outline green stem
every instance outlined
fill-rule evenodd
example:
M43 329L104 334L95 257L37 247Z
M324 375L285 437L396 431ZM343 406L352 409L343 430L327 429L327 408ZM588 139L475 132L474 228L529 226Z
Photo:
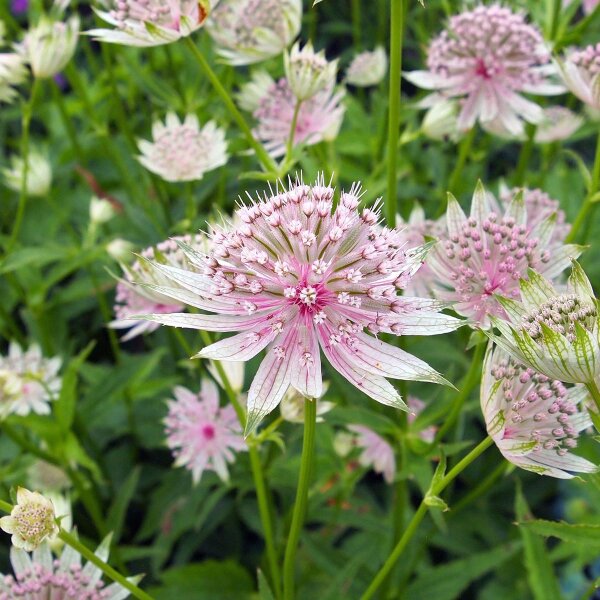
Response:
M472 127L461 141L459 145L459 153L457 161L449 179L448 186L448 191L456 195L459 182L462 177L464 167L471 151L476 131L476 127ZM444 200L442 204L444 210L446 206L446 195L444 192L443 196Z
M283 594L284 600L294 600L295 559L298 543L305 516L308 498L308 491L313 461L317 405L316 399L305 398L305 421L300 471L290 530L285 552L283 571L284 575L283 588Z
M503 460L494 471L493 471L486 477L474 488L465 495L453 506L451 515L454 516L490 489L494 484L507 470L507 464L511 465Z
M390 0L390 35L391 39L390 52L389 87L389 104L387 150L387 197L385 201L387 225L395 228L397 208L397 157L400 114L401 90L402 49L404 22L404 0Z
M595 381L590 382L585 384L593 399L597 409L600 414L600 390L597 385Z
M18 237L21 227L24 215L27 197L27 181L29 170L29 142L30 126L35 100L39 87L39 79L34 77L29 99L23 108L22 121L21 156L22 164L21 185L17 210L14 225L6 247L7 254L12 249Z
M63 125L75 154L74 159L80 161L83 157L83 151L77 139L77 135L73 123L68 114L65 104L62 90L61 90L56 82L52 80L52 89L53 97L59 111Z
M361 597L361 600L367 600L373 597L373 596L401 556L403 552L415 533L424 517L427 512L428 508L424 498L412 518L402 537L375 577L366 591ZM428 494L430 496L437 496L465 469L489 447L493 444L493 440L488 436L470 452L435 485L432 486Z
M552 9L550 28L549 37L550 41L555 41L557 36L560 19L561 10L562 6L562 0L554 0Z
M469 369L461 384L461 388L453 403L449 413L438 431L432 444L434 446L438 444L452 427L456 421L468 396L478 381L481 371L482 358L485 348L485 344L481 343L476 346Z
M288 168L287 166L291 164L292 155L297 124L298 118L299 113L302 102L301 100L297 100L294 111L287 142L286 147L286 152L285 159L283 164Z
M244 118L235 105L230 96L213 70L190 36L186 37L186 43L194 55L200 67L209 80L220 97L233 118L235 120L245 136L249 145L253 148L260 163L267 172L275 174L279 171L276 162L269 155L258 141L254 137Z
M352 28L353 34L353 42L355 50L359 49L361 45L362 17L361 19L361 0L352 0L351 5Z
M598 191L600 180L600 131L597 136L595 158L592 173L591 181L589 190L570 231L565 240L568 243L575 241L578 233L582 226L588 220L589 214L595 204L593 201L595 195Z
M515 187L523 185L525 175L531 156L533 148L536 126L531 124L527 124L526 129L527 139L523 145L522 145L517 164L514 180Z

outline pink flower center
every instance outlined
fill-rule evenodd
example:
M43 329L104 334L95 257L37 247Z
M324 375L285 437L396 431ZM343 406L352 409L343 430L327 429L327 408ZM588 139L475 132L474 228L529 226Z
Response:
M215 435L215 430L214 426L210 424L207 424L202 427L201 432L204 437L206 440L210 440L214 439Z
M479 58L476 61L475 74L478 76L483 78L487 80L491 79L491 76L487 68L483 59Z

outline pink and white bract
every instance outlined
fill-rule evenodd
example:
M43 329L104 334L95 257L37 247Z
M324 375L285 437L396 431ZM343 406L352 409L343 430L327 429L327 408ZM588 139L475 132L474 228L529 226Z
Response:
M557 277L581 252L581 247L574 245L550 246L555 226L555 216L550 216L533 227L528 224L528 215L522 194L515 195L502 216L492 209L488 195L480 182L474 193L469 217L467 217L454 197L450 196L446 216L447 230L428 256L427 263L437 278L436 297L452 303L458 313L467 317L479 327L486 328L490 327L490 316L494 315L503 318L507 315L496 297L520 298L519 279L527 277L528 269L534 269L551 279Z
M203 26L211 10L218 4L218 0L112 0L113 9L109 11L95 11L104 20L116 29L95 29L85 32L99 41L132 46L148 47L171 43L189 35Z
M366 467L372 467L375 472L382 474L386 482L389 484L393 483L396 469L396 463L393 449L387 441L369 428L359 425L350 425L348 429L358 435L357 436L354 443L363 450L359 458L360 464Z
M600 42L595 45L590 45L582 49L571 50L564 60L558 62L560 72L565 83L569 90L583 102L594 109L600 109Z
M202 381L200 393L196 394L183 387L179 386L174 389L175 400L169 401L169 412L164 422L166 427L167 443L176 458L175 466L184 466L191 471L194 483L198 483L205 469L215 471L225 483L229 478L227 463L235 462L235 452L246 451L247 447L242 436L242 431L233 406L219 407L219 393L216 384L205 377Z
M0 600L48 600L123 600L129 597L130 592L116 582L106 586L102 580L102 571L90 562L82 566L82 556L70 547L65 547L58 559L54 558L48 544L43 543L30 554L21 549L12 547L10 556L14 574L0 577ZM94 553L104 562L108 559L110 544L110 535L100 545Z
M400 296L397 290L406 286L424 258L420 249L405 253L399 231L379 226L379 207L359 209L360 185L354 185L349 192L341 194L337 207L333 207L334 190L319 180L312 187L299 182L288 189L241 206L235 213L240 225L213 231L213 246L208 256L182 246L198 272L151 262L157 273L171 281L170 287L156 288L159 292L211 314L154 314L145 318L171 326L222 332L241 332L202 349L198 356L218 360L248 361L268 346L268 350L249 389L247 433L253 431L263 417L277 406L290 385L309 398L322 396L321 350L334 368L361 391L382 403L404 409L406 404L385 377L445 383L444 379L423 361L368 334L383 332L398 335L430 335L452 331L462 324L458 319L440 313L441 304L433 300Z
M447 29L431 42L428 50L427 71L416 71L405 74L406 78L419 87L439 92L440 96L463 98L463 104L458 119L458 130L468 130L477 122L498 122L498 127L515 135L523 133L523 121L538 123L543 120L543 112L540 106L524 98L522 92L543 95L562 93L565 89L550 80L553 69L549 51L545 48L542 36L537 28L527 23L523 14L514 12L497 4L486 6L481 5L473 9L451 17Z
M596 465L570 452L577 447L578 433L592 424L586 410L581 411L577 406L587 396L584 387L566 388L562 382L550 378L520 364L499 348L492 349L491 342L484 361L481 388L481 405L488 432L505 458L520 468L559 478L572 478L572 472L588 473L597 471Z

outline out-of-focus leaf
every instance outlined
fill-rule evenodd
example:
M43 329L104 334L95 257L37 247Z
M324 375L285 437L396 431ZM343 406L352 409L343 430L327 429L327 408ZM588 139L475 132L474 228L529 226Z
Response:
M566 542L574 543L583 545L587 544L600 545L600 525L584 524L571 524L563 522L557 522L545 520L532 520L518 523L519 527L546 537L556 537Z
M276 600L271 590L268 582L265 576L262 571L258 568L257 575L259 596L259 600Z
M113 533L113 543L118 543L121 535L127 508L136 490L139 480L141 468L137 467L131 473L120 489L109 510L107 520L110 528Z
M5 260L3 260L0 266L0 273L6 273L25 268L38 268L67 257L71 252L70 247L58 246L44 246L42 247L31 247L19 249L11 252Z

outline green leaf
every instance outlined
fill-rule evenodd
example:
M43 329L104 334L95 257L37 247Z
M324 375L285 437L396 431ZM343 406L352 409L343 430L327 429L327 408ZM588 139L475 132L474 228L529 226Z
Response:
M262 571L259 568L257 572L258 586L259 596L259 600L276 600L271 590L267 580Z
M122 530L127 508L134 494L137 487L141 471L140 467L136 467L131 473L119 490L119 491L110 508L107 519L114 536L114 543L118 543Z
M558 522L539 519L517 523L522 528L528 530L536 534L548 537L556 537L566 542L580 544L587 544L600 545L600 525L592 524L570 524L562 521Z
M15 250L3 261L0 267L0 273L6 273L26 268L38 268L66 257L71 253L69 248L58 246L45 246L43 247L31 247Z
M548 555L543 539L525 528L521 528L521 535L524 546L525 564L530 588L535 600L561 600L561 594L558 582L554 574L553 565ZM520 486L518 484L515 501L515 512L518 520L522 521L532 517Z
M191 564L172 568L164 572L162 576L162 585L149 590L149 594L157 600L172 600L176 598L180 600L250 600L254 590L252 579L245 569L233 561L219 561L209 560L201 563Z

